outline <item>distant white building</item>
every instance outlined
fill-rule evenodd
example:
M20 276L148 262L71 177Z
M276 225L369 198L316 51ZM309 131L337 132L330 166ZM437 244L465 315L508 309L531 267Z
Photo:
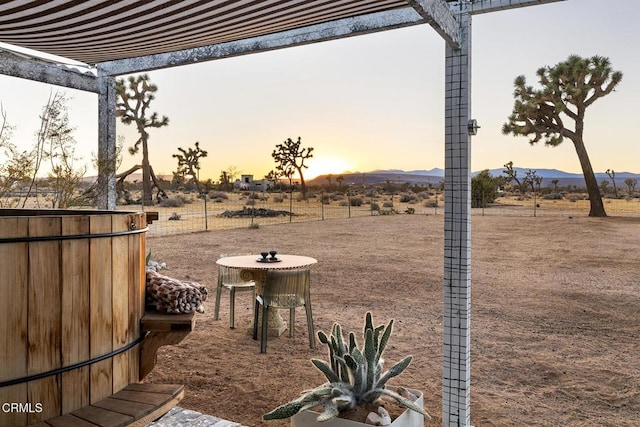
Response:
M235 181L234 185L234 189L249 191L266 191L270 189L272 183L267 180L254 180L252 175L241 175L240 179Z

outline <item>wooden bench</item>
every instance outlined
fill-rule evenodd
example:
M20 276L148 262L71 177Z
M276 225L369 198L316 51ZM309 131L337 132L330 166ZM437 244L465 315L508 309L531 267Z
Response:
M143 426L159 418L180 402L184 396L184 385L162 384L134 383L128 385L114 394L99 401L66 414L54 417L33 425L30 427L108 427ZM146 335L140 346L140 381L144 379L156 364L158 348L165 345L176 344L183 340L193 329L195 324L194 313L177 315L171 314L165 314L147 310L141 321L141 327Z

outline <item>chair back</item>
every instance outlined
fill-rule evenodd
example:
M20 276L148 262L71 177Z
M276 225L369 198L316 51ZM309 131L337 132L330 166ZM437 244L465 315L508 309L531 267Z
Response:
M272 307L285 308L292 308L304 305L308 302L310 289L310 269L295 269L293 270L271 270L267 271L266 280L262 297L264 304Z
M219 286L229 285L236 286L240 286L250 284L254 284L253 280L248 282L240 277L240 269L231 268L218 265L218 280ZM251 255L250 253L236 253L232 254L221 254L218 258L223 258L232 256L236 256Z

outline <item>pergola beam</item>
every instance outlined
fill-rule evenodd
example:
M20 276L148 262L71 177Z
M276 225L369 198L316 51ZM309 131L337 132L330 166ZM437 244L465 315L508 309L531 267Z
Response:
M467 12L473 15L517 8L521 7L532 6L561 1L566 1L564 0L477 0L472 3L468 3L464 5Z
M340 19L324 23L276 33L196 48L154 55L102 62L97 65L101 72L112 76L135 73L196 63L256 53L332 40L421 24L426 22L411 6L406 8Z
M65 66L25 57L7 52L0 52L0 74L27 79L44 83L96 93L99 93L97 77L91 74L85 74Z
M455 15L452 12L447 2L443 0L406 0L425 21L431 25L445 40L452 48L459 49L460 37L460 28Z

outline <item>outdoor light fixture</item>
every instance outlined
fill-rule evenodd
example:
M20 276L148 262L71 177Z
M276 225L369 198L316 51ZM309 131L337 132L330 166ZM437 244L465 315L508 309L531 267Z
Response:
M480 127L475 119L470 119L468 123L468 134L471 136L473 136L477 134L477 131Z

